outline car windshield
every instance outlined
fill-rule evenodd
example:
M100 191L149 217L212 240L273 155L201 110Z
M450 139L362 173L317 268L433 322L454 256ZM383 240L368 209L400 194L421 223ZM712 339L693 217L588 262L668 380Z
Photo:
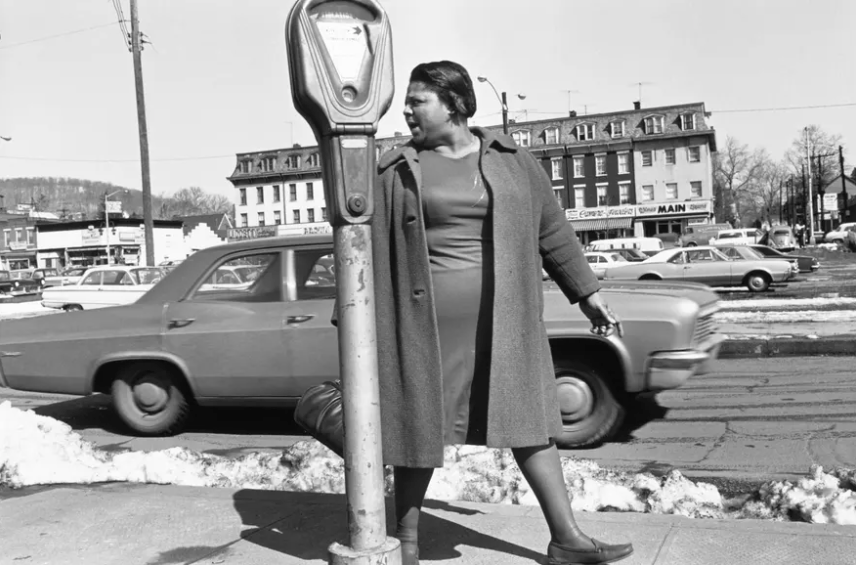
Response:
M132 273L135 281L139 284L155 284L161 279L163 275L161 270L157 268L140 268L132 270Z

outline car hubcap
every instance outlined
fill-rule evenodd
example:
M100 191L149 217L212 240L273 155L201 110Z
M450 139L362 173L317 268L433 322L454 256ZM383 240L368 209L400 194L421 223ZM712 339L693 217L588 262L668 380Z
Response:
M163 410L167 403L169 397L167 391L160 385L145 377L134 385L133 392L135 404L143 411L150 414L158 413Z
M565 423L577 422L582 420L592 413L594 405L594 396L592 391L588 384L583 380L576 377L568 376L564 376L557 379L557 388L559 404L562 418Z

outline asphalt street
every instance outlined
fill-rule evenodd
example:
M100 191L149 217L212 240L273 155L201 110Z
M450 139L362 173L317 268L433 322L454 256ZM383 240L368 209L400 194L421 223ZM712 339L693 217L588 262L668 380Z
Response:
M790 357L780 358L718 360L716 372L693 379L681 389L640 397L633 405L622 434L617 440L589 450L564 451L564 455L592 459L605 467L632 472L650 472L659 475L676 468L689 477L715 483L724 493L739 494L768 479L791 479L806 475L812 463L830 467L856 467L856 391L852 386L854 357ZM68 423L87 440L106 449L156 450L176 446L233 457L251 451L277 451L306 438L292 422L290 411L270 409L201 409L183 435L163 438L141 438L129 436L113 413L107 396L77 397L23 393L0 388L0 401L8 399L17 407L34 409L39 413Z

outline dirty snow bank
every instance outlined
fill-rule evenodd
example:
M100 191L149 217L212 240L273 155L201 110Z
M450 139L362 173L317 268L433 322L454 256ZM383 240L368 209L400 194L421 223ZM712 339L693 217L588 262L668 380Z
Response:
M234 458L196 453L181 447L151 452L105 452L94 447L61 421L14 408L8 401L0 404L0 487L20 488L27 485L116 481L229 488L243 488L332 493L345 493L343 461L316 441L299 442L281 454L253 453ZM593 461L564 458L561 462L575 511L619 511L674 514L697 518L734 518L795 519L823 523L856 524L856 471L844 470L826 474L818 467L797 483L769 482L747 501L724 501L714 485L688 480L675 470L660 479L649 474L630 474L606 470ZM436 471L427 496L432 499L532 505L538 504L509 451L468 446L446 448L446 467ZM385 478L387 494L393 489L391 474L388 470Z

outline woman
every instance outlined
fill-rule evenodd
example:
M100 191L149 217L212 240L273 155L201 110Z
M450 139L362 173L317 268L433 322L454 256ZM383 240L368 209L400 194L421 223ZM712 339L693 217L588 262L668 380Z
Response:
M467 126L477 107L468 71L456 63L445 61L418 65L412 72L403 110L413 141L382 156L374 210L373 247L377 307L382 430L385 463L394 465L397 532L406 565L418 563L417 528L420 510L434 468L443 466L443 445L462 443L511 448L518 464L543 509L552 536L547 553L551 563L607 563L632 554L631 544L607 545L587 537L575 523L554 439L562 429L550 352L542 317L541 264L572 302L578 303L598 335L622 334L621 325L598 294L599 284L584 258L582 248L553 195L548 177L528 151L520 150L510 138Z

